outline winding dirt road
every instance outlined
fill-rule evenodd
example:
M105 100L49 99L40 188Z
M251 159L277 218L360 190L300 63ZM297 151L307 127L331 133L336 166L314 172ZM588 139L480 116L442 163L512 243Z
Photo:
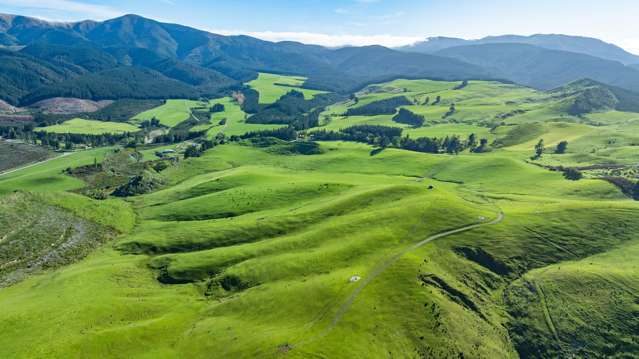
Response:
M39 162L32 163L28 165L10 170L4 172L0 172L0 177L19 171L39 165L46 163L50 161L62 158L71 154L71 152L66 152L62 154Z
M354 302L364 289L374 280L381 275L384 271L397 262L405 255L427 244L436 240L456 234L469 231L484 226L495 225L503 221L505 216L503 212L499 212L498 217L489 222L478 223L450 230L433 235L421 241L410 246L398 253L388 258L374 267L373 271L361 281L355 290L344 300L335 314L329 326L317 335L301 342L296 345L298 346L304 343L318 339L325 336L333 330L349 310Z

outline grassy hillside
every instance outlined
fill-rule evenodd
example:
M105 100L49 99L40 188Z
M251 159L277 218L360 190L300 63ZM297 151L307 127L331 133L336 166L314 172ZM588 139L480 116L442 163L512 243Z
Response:
M303 77L288 76L264 73L260 73L257 79L248 83L248 85L260 93L259 104L270 104L276 102L281 97L290 91L294 89L303 93L306 99L310 99L317 95L325 92L315 90L303 89L301 87L307 79Z
M133 117L132 120L137 122L148 121L154 118L160 121L161 124L168 127L173 127L190 118L192 108L200 106L200 102L188 100L173 100L167 100L165 104L150 110L141 113Z
M141 129L130 124L125 123L98 121L77 118L66 121L61 124L36 129L39 131L64 134L66 133L77 134L99 135L102 134L116 134L137 132Z
M251 124L245 122L248 116L241 108L237 101L230 97L209 100L209 107L218 104L224 105L224 111L211 114L209 123L202 124L191 129L193 131L207 130L207 136L213 138L216 134L222 133L228 136L242 135L248 132L272 129L283 127L279 125Z
M558 166L582 166L615 162L630 172L636 144L636 114L607 109L578 116L568 114L566 105L576 94L548 93L496 82L448 82L399 80L366 88L347 101L335 104L320 115L321 129L339 130L359 124L395 126L412 138L476 135L489 141L482 151L464 150L457 154L425 153L342 141L319 142L310 155L294 150L306 141L288 142L255 138L216 145L198 157L164 160L154 156L155 151L189 145L139 148L150 167L157 168L164 181L160 189L125 199L90 200L76 193L87 184L63 171L100 162L112 149L79 152L0 177L0 192L11 228L7 236L21 236L38 249L59 238L55 230L45 234L41 226L24 227L25 222L40 224L40 211L53 211L62 223L85 223L117 236L85 258L75 257L58 268L40 273L0 291L0 356L5 357L179 357L290 357L294 358L395 357L549 358L579 356L636 355L637 267L632 259L637 249L639 205L598 173L611 168L582 169L586 176L580 180L567 180ZM207 130L207 139L273 127L245 123L246 115L232 98L221 98L205 104L171 101L151 114L169 126L179 124L192 105L207 109L218 103L225 106L191 130ZM346 111L403 95L410 104L399 106L424 117L424 125L417 127L393 121L394 114L346 116ZM560 141L569 141L566 153L553 153ZM541 138L547 151L531 160ZM14 219L22 211L37 207L32 217ZM626 172L624 178L635 181L636 173ZM25 340L25 334L45 340Z

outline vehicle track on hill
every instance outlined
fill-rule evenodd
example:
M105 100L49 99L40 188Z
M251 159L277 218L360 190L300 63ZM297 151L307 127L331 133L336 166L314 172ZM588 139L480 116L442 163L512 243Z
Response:
M0 172L0 177L19 171L39 165L46 163L50 161L62 158L67 156L71 154L71 152L66 152L62 154L62 155L54 157L41 161L29 164L28 165L17 168L3 172Z
M342 302L328 327L318 334L291 346L294 348L306 343L316 340L325 336L331 332L339 323L344 316L350 309L355 301L364 289L387 269L397 262L405 255L427 244L442 238L472 230L481 227L499 224L506 216L501 210L495 219L489 222L478 223L458 228L445 231L431 236L406 248L400 252L388 258L374 267L371 273L361 281L355 290Z

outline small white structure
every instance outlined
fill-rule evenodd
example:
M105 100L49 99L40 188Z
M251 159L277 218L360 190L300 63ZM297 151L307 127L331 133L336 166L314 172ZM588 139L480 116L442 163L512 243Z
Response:
M356 275L352 276L349 280L349 282L353 283L358 281L362 278L360 276Z

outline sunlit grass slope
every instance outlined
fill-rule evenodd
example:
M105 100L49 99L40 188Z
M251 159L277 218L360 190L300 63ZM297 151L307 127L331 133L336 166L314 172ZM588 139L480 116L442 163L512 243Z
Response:
M260 73L257 79L248 83L248 85L260 93L259 104L270 104L276 102L281 97L292 90L295 90L303 93L306 99L311 99L316 95L324 92L320 91L307 89L301 87L307 79L303 77L289 76L264 73Z
M10 357L72 357L81 355L103 357L176 357L188 352L190 357L358 357L417 357L422 356L515 357L522 348L507 329L538 314L509 320L510 304L501 303L499 294L521 275L566 260L577 260L627 242L639 228L636 218L639 207L605 182L590 180L574 182L501 153L453 156L431 155L389 149L373 156L369 146L337 142L322 144L323 154L308 156L279 154L268 149L234 144L216 147L200 158L186 160L162 173L170 180L166 189L133 199L140 220L132 231L79 263L27 280L0 292L0 331L0 355ZM395 254L433 234L495 218L501 209L507 215L502 223L445 238L399 257L342 310L344 302L361 282L350 283L351 276L371 277ZM52 176L58 167L49 165L35 173ZM58 197L70 209L78 211L71 198ZM24 341L24 332L43 341ZM14 182L9 179L0 182L8 190ZM27 175L17 173L14 181Z
M167 100L165 104L161 106L144 112L134 116L131 120L135 122L149 121L154 118L160 121L161 124L168 127L173 127L190 118L192 108L203 105L203 102L189 100L175 99L170 100Z
M66 121L61 124L35 129L38 131L65 134L65 133L76 134L99 135L104 134L118 134L139 132L139 128L127 123L96 121L77 118Z
M84 183L78 179L64 174L64 169L91 164L96 161L101 162L107 152L112 151L112 148L100 148L94 150L72 153L68 155L58 157L42 164L0 176L0 195L6 194L15 190L35 191L39 192L62 191L72 190L83 187Z
M207 133L209 137L213 137L219 133L222 133L228 136L241 135L253 131L258 131L284 127L280 125L275 125L255 124L245 123L248 116L241 108L239 104L231 97L224 97L226 98L210 100L208 105L212 106L216 104L223 104L226 109L222 112L212 114L210 124L205 124L198 128L195 128L191 130L208 129Z

